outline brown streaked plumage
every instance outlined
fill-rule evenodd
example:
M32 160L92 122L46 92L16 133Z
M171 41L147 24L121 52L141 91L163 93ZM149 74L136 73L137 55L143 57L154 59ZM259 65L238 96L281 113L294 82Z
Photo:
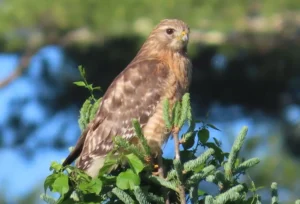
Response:
M134 136L134 133L131 121L134 118L140 122L143 132L154 154L161 154L161 147L171 133L166 130L163 114L162 102L166 97L171 101L171 105L182 98L183 94L188 91L191 79L191 63L187 56L187 46L189 34L189 28L184 22L176 19L165 19L160 22L152 32L136 56L131 62L114 80L104 95L101 104L95 118L88 126L81 136L74 149L66 159L62 165L70 164L78 157L76 164L77 167L84 170L92 177L96 177L103 164L106 155L113 147L113 143L112 138L117 135L121 135L128 140Z

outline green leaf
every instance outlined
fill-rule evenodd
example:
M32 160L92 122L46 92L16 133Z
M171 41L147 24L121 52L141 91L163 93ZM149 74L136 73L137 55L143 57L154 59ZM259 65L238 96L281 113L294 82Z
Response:
M82 77L85 78L85 74L86 75L84 67L81 65L79 65L78 68Z
M105 182L105 185L109 185L117 183L116 182L116 176L108 175L109 174L105 174L101 176L101 180L104 184Z
M209 137L209 131L206 129L204 128L198 131L198 135L199 141L203 144L204 144L208 141Z
M101 87L99 86L95 87L93 87L93 90L101 90Z
M220 162L218 163L222 163L224 161L225 153L223 153L223 152L216 144L211 142L207 142L206 144L205 142L205 146L206 146L215 150L215 158Z
M185 133L182 137L182 142L183 140L182 146L185 148L183 149L188 149L192 147L194 145L195 141L194 138L195 140L196 131L192 131Z
M68 176L64 174L60 174L55 180L52 185L52 190L53 192L57 192L61 194L62 195L63 195L68 192L69 188L68 180Z
M89 84L85 86L87 87L85 88L88 88L91 92L93 89L93 84Z
M82 182L78 185L78 189L80 189L83 193L87 194L88 193L92 193L99 194L102 188L102 181L100 179L96 178L90 181L86 182Z
M85 82L83 81L77 81L72 83L78 86L82 87L86 86Z
M101 174L101 176L115 168L118 164L116 161L116 159L112 158L110 157L112 156L107 156L104 163L103 167L100 169L99 174L100 176Z
M202 196L206 194L206 192L202 190L198 189L198 196Z
M117 187L123 190L129 189L133 190L134 186L139 185L140 185L140 179L138 175L134 173L131 169L127 169L125 172L121 172L118 176L116 182Z
M213 139L215 143L218 147L221 147L221 145L219 141L214 137L213 138Z
M145 165L143 163L135 154L132 153L127 155L126 156L130 165L135 172L137 174L138 174L144 169Z
M56 163L55 161L51 163L50 170L59 171L62 169L62 165L57 162Z
M45 179L44 184L44 192L46 193L47 188L49 188L49 186L52 190L52 186L54 182L57 178L59 175L55 173L50 175Z
M45 194L41 194L40 197L40 198L46 202L48 204L56 204L57 203L55 199Z
M221 130L214 126L215 125L210 124L206 124L207 126L211 128L216 130L221 131Z

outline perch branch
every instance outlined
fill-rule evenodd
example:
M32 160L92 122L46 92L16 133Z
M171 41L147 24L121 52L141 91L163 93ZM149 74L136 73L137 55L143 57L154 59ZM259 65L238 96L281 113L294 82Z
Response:
M175 160L176 160L180 161L180 155L179 144L180 146L178 134L180 129L178 127L174 127L172 132L174 140L175 148ZM185 189L182 183L182 181L181 181L178 187L179 189L180 203L182 204L186 204L185 191ZM180 179L182 178L177 178Z

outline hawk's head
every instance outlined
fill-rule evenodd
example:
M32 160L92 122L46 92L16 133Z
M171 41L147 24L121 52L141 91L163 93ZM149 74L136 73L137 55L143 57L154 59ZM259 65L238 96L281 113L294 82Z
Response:
M150 35L149 40L150 38L153 43L156 42L159 46L156 48L160 49L170 48L172 51L179 51L184 49L185 51L189 38L189 33L190 31L188 26L183 21L175 19L165 19L160 22L152 32Z

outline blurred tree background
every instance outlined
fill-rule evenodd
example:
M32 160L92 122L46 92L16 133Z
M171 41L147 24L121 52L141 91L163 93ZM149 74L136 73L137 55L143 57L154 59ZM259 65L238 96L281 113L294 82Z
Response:
M300 4L298 0L259 1L253 0L242 1L238 0L224 1L212 0L208 1L192 0L112 0L108 1L102 0L55 0L49 1L25 0L0 0L0 134L0 154L2 161L0 172L0 203L42 203L39 199L43 181L49 173L48 168L52 160L60 161L67 155L69 146L74 145L80 133L77 122L80 106L89 93L71 84L79 78L77 66L82 65L86 68L89 81L102 88L98 95L100 97L113 79L132 59L149 33L158 22L165 18L179 18L188 23L191 29L189 52L194 65L191 93L194 113L198 119L206 120L220 128L221 132L213 132L213 136L220 140L225 150L232 143L233 138L244 124L249 127L247 144L242 153L248 157L255 156L262 158L262 163L249 174L258 186L268 187L273 180L279 183L279 193L283 203L288 203L300 195L300 148L300 57ZM167 154L173 151L166 146L164 151ZM261 193L270 191L261 188Z

